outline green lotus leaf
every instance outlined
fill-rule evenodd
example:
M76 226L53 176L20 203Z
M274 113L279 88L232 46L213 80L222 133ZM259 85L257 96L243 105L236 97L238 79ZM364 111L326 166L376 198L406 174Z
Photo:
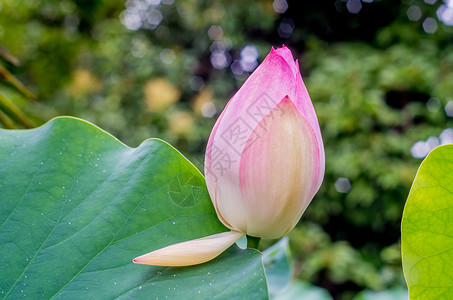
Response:
M402 222L402 247L403 269L408 286L410 299L453 299L453 145L444 145L433 150L422 163L417 173L405 206Z
M194 267L176 268L137 265L131 262L134 257L174 243L201 237L227 230L218 220L208 195L203 175L175 149L161 140L149 139L136 148L128 147L104 131L85 121L69 117L57 118L38 128L29 130L0 130L0 297L14 299L25 296L32 299L111 299L115 298L162 299L264 299L268 298L266 281L260 253L254 250L242 250L235 245L211 262Z

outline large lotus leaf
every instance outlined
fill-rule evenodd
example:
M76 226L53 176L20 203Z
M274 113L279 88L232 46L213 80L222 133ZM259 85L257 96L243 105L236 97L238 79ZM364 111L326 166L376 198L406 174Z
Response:
M74 118L64 117L55 119L39 128L28 130L0 130L0 291L3 298L16 299L25 296L34 299L99 299L128 298L151 299L230 299L234 298L267 299L267 287L260 253L253 250L242 250L234 246L213 261L199 266L180 268L159 267L133 264L132 258L173 243L221 232L227 230L218 220L208 195L202 175L179 152L161 140L152 139L146 141L136 148L129 148L107 133L87 122Z
M421 299L425 300L434 299L453 299L453 145L444 145L433 150L422 163L417 173L404 209L402 224L402 247L403 269L408 286L410 299Z
M288 237L284 237L263 252L263 261L267 276L270 299L275 300L302 300L306 299L321 300L331 300L332 298L328 292L328 291L316 286L310 284L310 283L295 279L291 280L291 275L290 266L291 262L289 245L289 241Z
M312 285L309 283L299 280L294 280L289 283L284 289L277 294L273 300L304 300L308 299L313 300L333 300L332 296L330 295L328 291L322 288Z
M290 269L289 244L289 239L285 236L276 243L270 247L263 251L263 262L265 269L267 278L270 297L272 299L282 290L289 284L291 278Z

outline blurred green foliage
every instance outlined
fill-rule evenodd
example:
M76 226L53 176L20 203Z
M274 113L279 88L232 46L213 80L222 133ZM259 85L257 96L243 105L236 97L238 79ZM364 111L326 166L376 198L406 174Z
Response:
M23 99L36 99L36 97L3 65L8 64L15 66L19 66L20 64L19 60L8 52L7 50L0 46L0 123L6 128L14 128L17 126L22 126L28 128L35 127L34 122L28 118L28 117L18 106L15 102L19 102Z
M327 289L335 299L350 299L363 289L377 291L405 287L401 269L400 242L400 221L404 204L422 154L415 159L411 150L417 141L437 141L444 130L452 127L453 104L453 29L443 24L436 14L443 1L430 5L421 0L391 1L279 1L127 0L100 1L68 0L27 1L1 0L0 5L0 43L22 62L20 69L6 62L5 67L36 94L40 101L28 101L8 84L0 86L2 93L14 94L13 102L34 121L41 123L55 116L65 114L84 118L104 128L131 146L135 146L148 137L158 137L169 141L202 170L205 144L216 118L229 99L250 73L237 68L246 45L256 49L260 63L272 46L288 45L301 63L301 71L318 115L326 150L326 175L322 188L309 207L298 227L289 234L294 261L293 275ZM350 13L360 3L358 13ZM274 241L263 241L262 248Z

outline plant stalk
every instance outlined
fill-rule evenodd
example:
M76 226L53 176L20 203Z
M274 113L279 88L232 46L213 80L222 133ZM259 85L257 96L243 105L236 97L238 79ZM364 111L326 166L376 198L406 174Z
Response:
M257 237L255 237L247 235L247 248L258 249L258 246L261 238Z

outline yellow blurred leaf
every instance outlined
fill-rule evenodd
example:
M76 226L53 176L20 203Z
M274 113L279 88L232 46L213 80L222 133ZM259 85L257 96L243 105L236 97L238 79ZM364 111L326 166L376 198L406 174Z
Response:
M179 136L182 135L186 135L192 133L194 128L195 121L193 116L189 112L183 111L178 111L180 112L175 112L170 115L169 125L170 131L174 134Z
M18 66L20 65L20 61L14 56L7 51L6 49L1 46L0 47L0 57L4 58L3 59L16 66Z
M146 104L148 109L154 112L162 112L172 105L176 103L179 99L181 94L180 90L173 85L164 78L159 78L150 80L145 84L144 89L144 93Z
M5 128L12 129L16 128L15 127L13 122L1 109L0 111L0 123L2 123L3 124Z
M0 79L4 79L5 81L9 83L13 86L19 91L27 97L33 99L37 99L35 95L28 90L21 82L4 67L0 64Z
M103 85L102 81L95 76L89 71L85 69L79 69L74 71L71 84L69 88L69 91L72 96L76 96L89 94L93 94L97 93L102 89Z
M4 111L4 112L8 117L12 119L28 128L31 128L35 126L34 122L29 119L16 104L9 99L3 92L0 92L0 109ZM8 126L8 123L4 125Z

